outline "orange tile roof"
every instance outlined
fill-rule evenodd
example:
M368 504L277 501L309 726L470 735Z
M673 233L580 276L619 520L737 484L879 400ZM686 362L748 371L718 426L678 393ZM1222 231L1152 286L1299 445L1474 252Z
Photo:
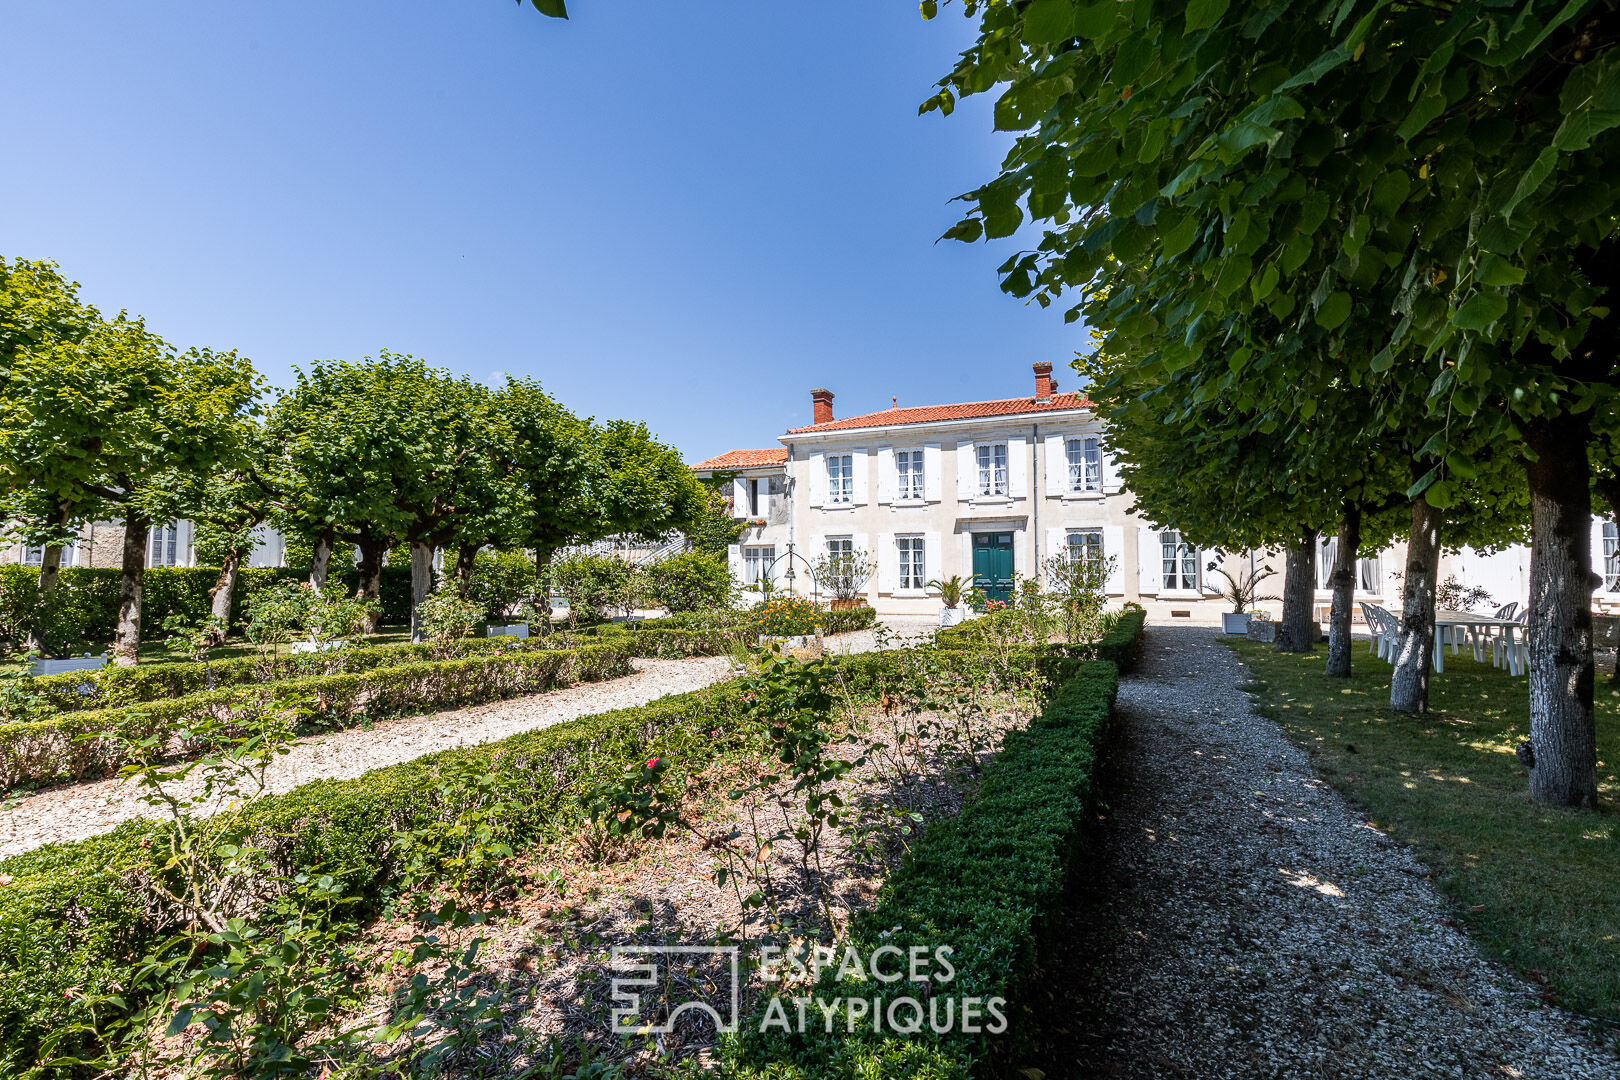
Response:
M830 423L789 429L788 434L810 433L872 427L881 427L953 420L982 418L1047 412L1091 407L1092 403L1082 392L1056 393L1049 402L1040 402L1031 397L942 405L896 408L834 421Z
M702 470L714 471L785 464L788 459L788 451L784 448L767 448L763 449L737 449L692 465L693 471Z

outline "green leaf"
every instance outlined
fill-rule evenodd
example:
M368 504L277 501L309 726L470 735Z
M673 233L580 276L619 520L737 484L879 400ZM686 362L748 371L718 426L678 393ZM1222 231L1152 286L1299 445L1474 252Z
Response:
M1267 263L1253 283L1252 287L1254 300L1261 303L1274 291L1280 275L1277 266L1273 263Z
M1023 37L1027 43L1036 45L1053 43L1075 36L1076 6L1072 0L1034 0L1024 14L1023 27Z
M555 18L567 19L568 17L564 0L531 0L532 6L543 15Z
M1325 329L1332 330L1343 324L1350 315L1353 301L1347 292L1335 291L1328 296L1316 313L1315 318L1316 322Z
M1535 192L1551 174L1557 162L1557 151L1552 145L1544 148L1530 167L1521 178L1510 197L1500 209L1503 219L1510 218L1519 204Z
M1190 33L1212 26L1227 10L1230 5L1230 0L1189 0L1186 6L1185 17L1186 31Z
M1445 95L1437 90L1418 101L1397 130L1397 137L1408 142L1444 112L1446 105Z
M1279 91L1291 90L1312 84L1350 58L1351 52L1341 47L1337 47L1319 56L1295 75L1278 86Z
M1476 280L1480 285L1498 287L1514 286L1522 283L1526 275L1525 268L1514 265L1499 255L1487 252L1480 262L1476 274Z
M1501 293L1480 291L1469 298L1458 310L1451 320L1452 324L1460 329L1479 332L1486 330L1506 313L1508 305L1506 298Z
M1114 26L1120 5L1114 0L1096 0L1096 2L1080 9L1074 16L1074 32L1076 36L1092 40L1103 38Z

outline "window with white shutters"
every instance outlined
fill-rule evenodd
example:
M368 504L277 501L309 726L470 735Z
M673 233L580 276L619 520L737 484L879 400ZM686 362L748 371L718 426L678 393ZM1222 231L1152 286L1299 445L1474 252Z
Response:
M1163 589L1167 591L1199 591L1199 562L1197 549L1183 542L1178 531L1168 530L1160 533L1161 556L1163 569Z
M921 449L896 451L894 455L896 474L896 485L895 498L900 501L923 501L925 496L924 455Z
M1101 458L1098 438L1078 438L1068 440L1066 446L1068 469L1068 484L1070 492L1096 492L1101 490Z
M149 538L148 567L174 567L180 564L180 555L178 541L179 532L177 522L161 526L155 526L151 529Z
M744 568L743 585L755 585L768 576L770 568L776 557L774 546L744 546L742 550Z
M827 495L827 503L844 505L853 503L854 493L854 475L852 455L828 455L826 459L828 480Z
M1006 443L980 444L975 447L978 467L978 483L977 492L979 496L1006 496L1009 490L1008 477L1008 452Z
M1071 565L1085 564L1100 565L1103 559L1103 534L1100 528L1070 530L1067 535L1067 555Z
M922 535L912 537L898 537L896 541L898 558L898 588L903 589L924 589L926 580L925 553L925 543Z

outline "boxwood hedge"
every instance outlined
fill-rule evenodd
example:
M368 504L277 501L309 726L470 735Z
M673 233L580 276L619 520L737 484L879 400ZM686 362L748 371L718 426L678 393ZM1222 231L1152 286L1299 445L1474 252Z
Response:
M0 724L0 793L21 784L36 784L104 775L127 763L121 740L137 741L191 727L206 717L225 721L267 709L297 711L301 730L328 730L352 726L364 719L378 719L499 700L579 682L607 679L630 673L630 651L612 639L571 649L508 650L459 660L424 661L383 649L357 651L356 656L382 662L368 670L228 686L169 699L144 701L120 707L69 712L38 721ZM182 744L176 737L164 749L171 758L199 752L203 747Z

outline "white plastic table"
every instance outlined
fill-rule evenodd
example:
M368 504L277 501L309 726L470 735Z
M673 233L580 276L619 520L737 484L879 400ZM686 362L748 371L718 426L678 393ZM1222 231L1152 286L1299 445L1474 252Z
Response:
M1457 636L1442 631L1462 631L1468 635L1476 661L1482 661L1489 630L1500 629L1503 634L1510 674L1517 675L1513 637L1520 624L1512 621L1469 612L1442 609L1435 612L1434 666L1437 672L1444 672L1444 646L1449 636L1455 652L1458 642Z

